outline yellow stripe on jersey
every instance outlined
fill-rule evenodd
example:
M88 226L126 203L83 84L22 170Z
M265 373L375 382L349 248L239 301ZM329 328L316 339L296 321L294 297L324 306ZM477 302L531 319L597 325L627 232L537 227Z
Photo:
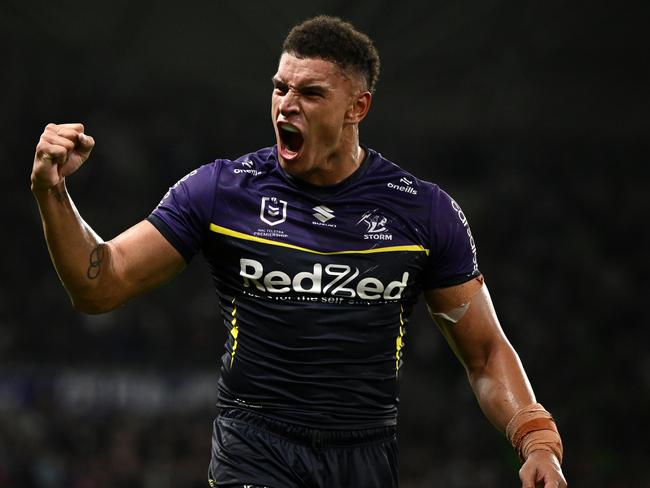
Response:
M232 368L238 344L238 334L239 330L237 325L237 320L236 315L237 309L235 303L235 297L232 301L233 309L231 313L232 317L230 333L234 339L232 348L230 366Z
M402 354L402 349L404 346L404 338L405 330L403 316L404 311L402 305L400 305L400 313L399 317L400 323L399 330L399 334L396 339L396 351L395 355L396 365L396 374L397 376L400 366L400 362Z
M233 237L244 240L293 249L296 250L321 255L361 254L381 253L390 252L423 252L429 255L429 250L420 245L410 245L392 246L359 250L346 250L326 252L319 251L274 240L257 237L214 224L210 224L210 230L216 233Z

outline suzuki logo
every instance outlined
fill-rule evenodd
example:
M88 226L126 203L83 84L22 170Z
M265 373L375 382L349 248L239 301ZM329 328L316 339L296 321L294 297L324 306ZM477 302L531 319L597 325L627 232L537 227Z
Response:
M335 217L333 210L323 205L318 206L312 209L316 212L311 214L318 220L322 223L324 223L331 219Z
M280 200L275 197L262 197L260 212L260 219L264 222L271 226L279 224L286 220L286 216L287 202L283 200Z

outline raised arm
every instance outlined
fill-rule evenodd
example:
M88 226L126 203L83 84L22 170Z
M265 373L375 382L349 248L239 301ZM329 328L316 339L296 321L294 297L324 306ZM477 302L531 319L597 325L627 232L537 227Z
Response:
M170 279L184 268L185 261L172 245L147 221L140 222L112 240L104 242L81 217L67 192L65 178L74 172L87 160L94 145L93 138L84 134L84 127L80 124L48 124L37 145L31 177L31 188L38 204L48 248L55 268L76 309L88 313L99 313L111 310L133 297L157 286Z
M517 354L507 339L499 323L486 286L481 276L463 284L424 292L426 300L431 315L466 370L469 381L481 408L493 425L507 435L525 462L519 472L523 488L539 486L548 487L565 487L566 483L561 471L561 444L550 415L536 401L533 391Z

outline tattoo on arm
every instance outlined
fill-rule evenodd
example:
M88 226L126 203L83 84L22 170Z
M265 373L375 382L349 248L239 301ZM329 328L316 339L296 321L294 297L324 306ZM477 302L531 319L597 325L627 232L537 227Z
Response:
M94 248L90 254L89 259L89 266L87 270L87 278L91 280L95 279L99 276L101 269L102 262L104 258L104 249L102 243Z

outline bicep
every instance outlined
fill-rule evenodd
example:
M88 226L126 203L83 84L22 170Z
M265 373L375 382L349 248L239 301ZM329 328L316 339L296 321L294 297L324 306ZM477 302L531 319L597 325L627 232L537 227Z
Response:
M451 287L431 290L425 292L425 298L431 315L452 348L465 367L469 369L480 367L488 361L490 356L497 347L509 345L497 318L487 287L483 282L482 276L465 283ZM462 316L456 321L451 320L454 316L454 311L462 310Z
M125 300L157 287L166 282L183 270L186 264L184 259L181 255L159 231L149 222L145 220L130 228L105 244L110 247L111 257L111 270L122 295L120 302Z

